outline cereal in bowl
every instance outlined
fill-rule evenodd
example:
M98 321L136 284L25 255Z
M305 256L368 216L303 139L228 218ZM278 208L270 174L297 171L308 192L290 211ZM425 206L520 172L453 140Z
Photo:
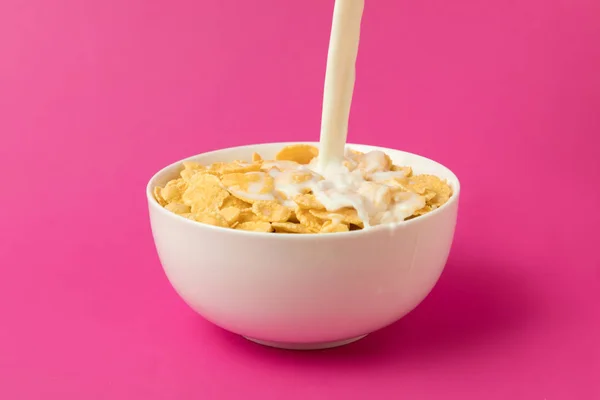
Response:
M397 223L424 215L440 207L450 199L453 193L447 182L436 176L426 174L414 175L411 167L394 165L390 157L381 151L362 153L348 148L342 165L332 170L318 171L318 149L312 145L300 144L283 147L273 160L265 160L255 152L251 161L218 162L205 166L192 162L184 162L179 177L170 181L163 187L155 187L153 192L157 203L167 210L186 218L205 224L246 231L296 234L319 233L336 233L364 229L383 224Z

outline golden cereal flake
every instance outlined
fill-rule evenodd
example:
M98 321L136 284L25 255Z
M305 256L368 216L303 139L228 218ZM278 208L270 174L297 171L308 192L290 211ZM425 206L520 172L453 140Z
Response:
M307 228L310 232L316 233L320 231L323 225L324 221L311 213L312 210L299 209L296 210L296 216L300 223Z
M274 200L273 189L274 191L274 179L268 174L264 172L252 172L248 173L235 173L223 175L220 182L225 186L230 193L237 198L249 203L253 203L260 200Z
M325 206L318 201L314 195L310 194L301 194L296 196L292 199L300 208L304 209L325 210Z
M269 222L284 222L288 221L291 215L291 210L275 201L255 201L252 206L252 210L261 220Z
M385 154L385 158L386 162L384 166L384 171L390 171L393 165L393 161L392 160L388 154Z
M153 188L153 194L155 199L161 206L165 206L167 203L162 197L161 193L162 189L161 187L157 186Z
M229 192L223 189L220 184L219 178L213 175L207 174L194 175L196 176L190 181L189 186L182 196L183 202L191 207L193 212L208 211L215 211L221 207L225 199L229 196Z
M271 224L277 233L293 233L304 234L313 233L308 228L303 225L290 222L281 222L279 223L275 222Z
M409 179L406 177L394 177L382 182L389 186L393 192L399 192L397 191L407 192L411 191L410 187L409 186Z
M215 171L222 175L228 174L252 172L260 170L261 164L259 163L246 163L239 161L235 161L230 163L218 162L214 163L210 165L210 170Z
M419 197L424 198L424 196L416 194L416 193L409 191L398 190L400 189L398 188L394 188L392 198L396 203L409 201L414 199L414 195ZM423 201L424 205L425 201Z
M252 162L256 162L261 161L263 160L259 153L254 152L252 155Z
M240 217L241 211L239 208L233 207L225 207L220 210L220 213L225 219L230 226L238 222Z
M175 202L173 202L166 205L165 208L166 209L176 214L188 214L192 211L191 210L190 206L181 203Z
M193 214L193 219L198 222L215 226L224 227L228 229L229 225L223 216L215 212L197 212Z
M234 229L241 230L259 232L263 232L268 233L273 231L273 228L269 222L263 221L250 221L244 222L238 224Z
M428 213L434 210L434 208L433 207L429 205L425 205L424 207L416 211L410 217L406 218L409 219L423 215Z
M186 169L185 169L180 172L180 174L181 178L188 183L193 179L194 175L195 175L200 172L198 170Z
M296 144L294 145L289 145L285 147L276 154L275 160L280 161L293 161L304 165L309 164L312 159L318 156L319 150L315 147L311 145L303 144Z
M295 210L291 210L291 214L289 220L286 222L300 223L300 222L297 217L296 214Z
M391 171L396 172L400 171L404 172L405 176L407 177L411 177L413 173L413 171L411 167L406 166L402 166L392 165L391 170Z
M327 221L322 227L320 231L320 233L330 233L343 232L347 232L351 229L350 228L347 224L341 223L336 223L332 221Z
M343 208L333 212L318 210L310 210L310 213L319 219L326 220L342 222L355 225L362 227L364 226L363 221L359 218L356 210L352 208Z
M429 175L417 175L412 177L408 181L408 186L409 190L421 195L426 193L430 188L430 182Z
M237 208L241 210L249 208L251 208L252 204L244 201L234 196L228 196L224 201L222 205L222 209L229 207L232 207Z
M176 179L167 183L167 185L162 189L160 193L162 198L168 203L173 202L181 202L182 198L182 194L184 193L187 188L188 184L181 179Z
M181 178L185 180L185 181L189 183L190 182L197 178L197 176L204 175L211 175L217 177L221 175L215 171L213 171L206 169L198 169L194 170L190 169L184 169L180 174Z
M240 209L240 214L238 218L238 222L242 223L245 222L252 222L261 221L260 217L255 214L252 210L252 208L247 208L245 209Z
M227 188L231 188L242 191L248 191L250 184L256 184L261 183L265 180L267 176L266 174L257 172L257 173L248 174L244 173L234 173L226 174L221 177L221 183Z
M440 206L449 200L452 194L452 189L448 184L436 176L424 174L422 175L418 175L411 177L409 183L411 189L419 194L424 195L428 202L433 205Z

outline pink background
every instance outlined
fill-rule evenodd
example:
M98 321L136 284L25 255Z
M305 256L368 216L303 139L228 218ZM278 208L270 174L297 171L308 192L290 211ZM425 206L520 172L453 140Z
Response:
M256 142L317 139L332 1L231 0L181 1L115 0L5 0L0 3L0 169L3 178L0 199L0 399L364 399L368 396L385 399L600 399L599 257L600 3L596 0L421 0L367 0L350 134L351 141L391 146L432 157L453 169L462 180L463 194L455 243L447 268L438 285L418 309L398 323L348 347L325 352L299 353L262 348L213 326L195 314L174 294L161 269L151 240L143 187L156 169L183 157L217 148Z

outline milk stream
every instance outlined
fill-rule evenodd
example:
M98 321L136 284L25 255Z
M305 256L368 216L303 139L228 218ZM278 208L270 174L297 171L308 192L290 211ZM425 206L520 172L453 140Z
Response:
M342 164L347 136L349 116L355 81L355 66L358 52L361 20L364 8L364 0L336 0L335 2L325 78L320 141L319 170L324 172L331 168L336 168Z

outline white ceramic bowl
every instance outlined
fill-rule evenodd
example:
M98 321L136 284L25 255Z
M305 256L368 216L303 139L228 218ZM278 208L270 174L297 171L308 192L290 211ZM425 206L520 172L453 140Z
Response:
M176 215L162 208L153 198L153 188L175 177L181 169L181 160L159 171L146 186L152 230L157 250L165 272L173 287L189 306L214 324L262 344L283 348L306 349L333 347L352 342L396 321L415 308L429 293L437 281L445 265L453 239L460 191L458 179L449 169L427 158L397 150L361 145L348 145L359 151L381 150L390 155L395 164L412 166L416 173L431 173L448 180L454 192L450 200L440 208L421 217L392 226L381 226L366 230L342 233L294 235L246 232L201 224ZM272 159L278 150L290 143L274 143L224 149L187 158L203 164L249 158L255 150L266 159Z

